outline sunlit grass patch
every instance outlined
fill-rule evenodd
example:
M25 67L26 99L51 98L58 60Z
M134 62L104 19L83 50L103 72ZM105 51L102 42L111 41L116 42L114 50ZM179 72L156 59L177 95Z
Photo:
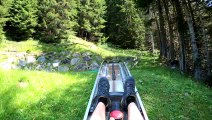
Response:
M8 71L4 71L0 70L0 88L1 86L0 93L1 98L0 101L0 119L51 119L82 119L92 88L95 79L96 73L94 72L86 72L78 73L74 72L66 73L52 73L32 71L20 71L14 70Z
M80 38L73 36L71 36L69 40L61 43L56 44L49 44L41 43L38 41L34 40L30 40L18 42L5 40L4 42L0 44L0 51L9 52L24 52L36 54L39 54L47 52L61 52L65 51L78 52L82 52L80 53L86 52L90 52L93 54L99 55L103 57L103 58L107 57L116 56L140 56L140 52L136 50L124 50L110 47L105 45L101 45L95 44L91 42L86 41ZM0 56L0 60L2 59Z
M14 52L12 51L23 52L32 51L36 52L40 52L42 51L38 49L38 45L39 45L38 41L33 40L21 41L22 42L10 41L7 40L3 41L0 45L0 51L10 51Z

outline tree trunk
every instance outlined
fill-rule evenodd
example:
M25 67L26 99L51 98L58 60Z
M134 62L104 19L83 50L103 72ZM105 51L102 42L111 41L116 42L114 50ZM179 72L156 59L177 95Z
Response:
M174 42L173 38L174 40L173 30L173 26L172 26L170 17L168 5L167 6L168 1L166 0L162 0L165 10L166 19L168 23L169 35L170 44L169 51L168 51L170 56L168 56L171 61L175 60L175 54L174 46Z
M207 76L206 80L208 80L207 82L211 83L212 79L211 80L212 73L212 69L210 57L210 49L212 49L212 44L210 42L209 38L206 33L207 31L205 29L204 22L202 18L202 14L200 14L200 11L198 15L199 19L201 28L201 31L203 36L204 44L205 54L206 64L205 62L206 66Z
M180 56L179 54L180 58L179 62L180 64L180 69L182 72L186 72L186 55L185 57L186 53L185 44L185 38L184 40L185 34L184 21L183 17L182 10L179 0L172 0L177 16L176 14L177 28L179 36L179 40L180 54L179 52Z
M157 32L159 41L160 51L160 58L162 55L162 45L161 36L160 29L157 17L155 14L156 14L155 11L154 7L153 9L153 16L155 19L156 24L157 28Z
M157 0L157 4L159 17L160 32L161 41L161 45L162 49L161 47L162 51L161 52L163 53L161 54L162 56L163 57L167 58L167 45L166 34L164 26L164 21L162 7L161 0Z
M182 0L182 4L184 8L184 10L186 17L187 22L190 34L191 44L192 50L192 54L194 65L193 64L194 68L194 75L196 79L201 79L201 67L199 52L197 46L196 36L193 24L192 16L191 11L190 13L187 5L187 4L185 0Z
M154 37L153 32L152 33L152 28L150 27L149 33L150 39L152 50L151 52L154 54L155 52ZM149 19L151 20L153 16L152 7L149 7Z
M154 32L150 31L150 38L152 49L152 53L154 53L155 52L154 41L153 33Z

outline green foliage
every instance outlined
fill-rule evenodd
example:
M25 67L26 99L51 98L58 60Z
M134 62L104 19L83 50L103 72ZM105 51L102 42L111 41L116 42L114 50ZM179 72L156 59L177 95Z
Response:
M2 26L0 24L0 44L2 42L4 38L4 34Z
M80 27L78 32L78 36L88 39L90 41L99 42L97 41L105 42L106 40L107 39L103 38L104 33L102 31L105 27L105 22L106 5L105 0L87 0L85 1L81 1L79 17L79 23Z
M140 48L143 43L144 35L144 27L143 20L141 16L142 12L138 9L137 9L135 4L132 0L128 0L122 1L121 0L117 1L112 0L108 0L108 7L107 12L108 10L107 21L108 21L106 31L107 29L107 35L109 36L109 40L108 41L112 42L112 43L124 48Z
M8 9L9 9L11 5L13 0L0 0L0 42L3 40L4 36L4 34L3 27L5 23L8 19L5 17L9 15Z
M137 5L140 7L144 8L148 8L149 6L154 0L133 0L136 1Z
M10 17L8 22L7 23L7 28L6 26L7 31L10 36L11 37L16 40L25 40L32 36L33 33L35 33L34 27L35 28L37 24L37 0L15 0L12 5L9 12L10 13Z
M67 39L69 34L74 34L74 30L73 32L74 26L75 28L77 24L76 21L76 17L77 13L76 6L76 1L74 0L59 0L61 1L53 0L39 0L39 26L37 32L41 41L48 43L55 43L59 42L63 39Z
M58 43L64 39L66 40L69 36L71 34L77 33L80 37L93 42L105 43L109 39L113 41L116 44L126 48L137 48L141 46L143 37L143 21L140 16L142 13L135 7L135 3L131 0L126 0L123 2L120 0L116 1L108 0L88 0L84 1L68 0L15 0L10 9L10 17L5 28L6 28L8 34L6 34L16 40L27 39L30 37L34 37L34 35L43 42L50 43ZM2 33L2 27L0 27L0 33ZM106 14L107 10L109 12ZM105 34L107 30L107 35Z

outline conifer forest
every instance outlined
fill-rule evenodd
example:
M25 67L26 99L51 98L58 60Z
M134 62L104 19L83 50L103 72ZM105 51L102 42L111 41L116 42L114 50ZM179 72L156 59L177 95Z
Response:
M54 43L58 44L62 41L67 40L70 35L74 35L87 41L99 44L108 44L118 48L129 49L145 50L152 53L159 52L161 61L166 65L172 67L177 67L183 73L191 75L196 79L211 84L212 78L212 0L0 0L0 40L9 39L15 41L23 41L29 39L29 38L38 40L41 42L50 44Z

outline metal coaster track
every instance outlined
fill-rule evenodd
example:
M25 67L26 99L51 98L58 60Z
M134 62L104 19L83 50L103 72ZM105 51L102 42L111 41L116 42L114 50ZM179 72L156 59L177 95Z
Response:
M92 92L90 96L90 100L89 100L87 108L83 120L89 120L95 108L94 107L93 103L92 103L94 98L95 98L97 91L97 86L98 82L101 77L107 77L109 81L110 87L109 93L111 101L113 106L112 107L107 109L106 112L106 118L109 119L110 117L109 115L114 106L115 106L119 105L116 103L120 103L121 100L124 92L124 88L123 88L125 81L127 77L131 76L131 74L129 70L124 62L103 62L98 72L94 86ZM141 99L139 95L136 87L135 86L136 98L137 104L140 111L144 119L145 120L149 120L145 110ZM127 110L121 109L124 114L124 120L127 120Z

